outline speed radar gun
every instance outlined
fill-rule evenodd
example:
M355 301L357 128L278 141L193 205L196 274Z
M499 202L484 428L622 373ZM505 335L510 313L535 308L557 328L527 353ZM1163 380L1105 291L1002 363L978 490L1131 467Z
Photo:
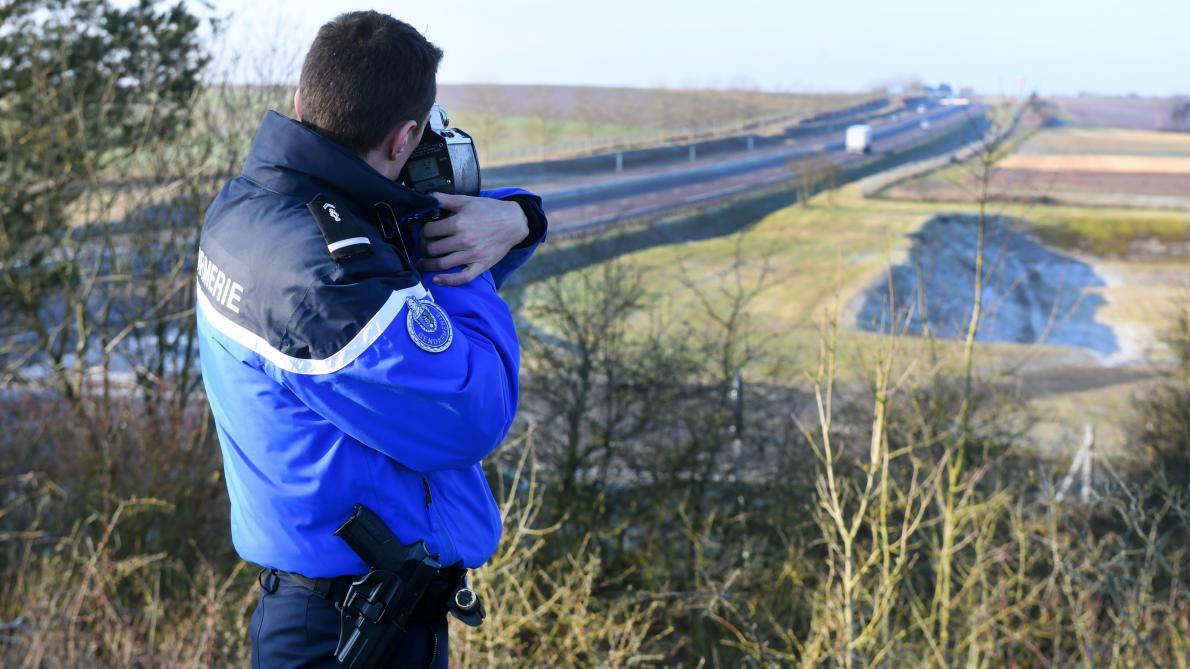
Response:
M386 665L410 622L431 622L442 619L448 612L466 624L476 627L482 623L484 612L479 597L466 586L464 569L452 567L442 567L428 551L423 540L410 545L402 544L379 516L363 504L356 504L352 516L333 533L345 541L371 568L367 574L352 583L341 605L342 620L340 637L335 654L340 663L352 669L369 669Z
M474 196L479 194L481 187L479 163L473 139L469 134L457 128L449 128L449 115L440 104L434 102L429 117L429 125L426 129L419 144L414 150L398 178L401 184L423 193L436 192Z

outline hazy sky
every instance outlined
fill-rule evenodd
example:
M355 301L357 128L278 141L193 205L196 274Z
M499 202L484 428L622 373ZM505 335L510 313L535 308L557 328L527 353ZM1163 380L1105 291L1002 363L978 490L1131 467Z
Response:
M964 0L810 0L802 1L602 0L583 2L520 0L469 0L343 4L322 0L213 0L216 14L233 16L226 41L228 51L268 56L270 72L297 67L319 25L345 10L370 8L387 12L417 27L446 52L438 79L443 82L585 84L611 86L728 87L798 90L856 90L908 76L971 86L988 93L1016 93L1023 78L1027 87L1051 94L1085 91L1155 95L1190 93L1190 0L1002 0L971 2Z

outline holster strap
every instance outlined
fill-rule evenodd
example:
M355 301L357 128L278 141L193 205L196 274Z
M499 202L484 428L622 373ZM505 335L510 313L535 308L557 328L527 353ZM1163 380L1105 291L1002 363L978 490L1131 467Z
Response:
M457 587L464 582L468 570L455 567L446 567L438 570L410 619L417 622L431 623L439 621L445 617L452 598ZM275 570L268 570L281 579L286 579L311 591L320 597L335 604L336 608L340 608L352 583L360 577L350 575L331 578L310 578L300 574Z

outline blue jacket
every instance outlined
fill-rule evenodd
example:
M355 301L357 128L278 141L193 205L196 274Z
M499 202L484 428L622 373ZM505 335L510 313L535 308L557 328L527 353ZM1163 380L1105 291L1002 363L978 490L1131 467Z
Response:
M405 544L422 538L443 563L479 567L496 550L502 521L479 462L506 436L518 404L519 347L512 316L495 289L535 251L536 243L514 250L481 277L462 287L436 287L414 269L399 240L385 232L437 206L435 199L392 183L350 152L295 121L270 111L262 122L240 176L228 182L208 209L200 237L196 310L203 378L223 453L234 545L243 559L265 566L317 577L364 573L365 565L333 532L359 502L375 510ZM515 199L542 216L539 199L524 191L506 189L484 195Z

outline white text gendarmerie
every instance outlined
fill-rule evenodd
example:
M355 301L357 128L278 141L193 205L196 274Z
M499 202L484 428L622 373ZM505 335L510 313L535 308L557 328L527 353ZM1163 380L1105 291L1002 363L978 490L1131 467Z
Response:
M243 291L243 286L226 275L224 271L206 257L201 248L198 253L197 276L200 283L206 290L211 299L234 312L239 313L239 304Z

